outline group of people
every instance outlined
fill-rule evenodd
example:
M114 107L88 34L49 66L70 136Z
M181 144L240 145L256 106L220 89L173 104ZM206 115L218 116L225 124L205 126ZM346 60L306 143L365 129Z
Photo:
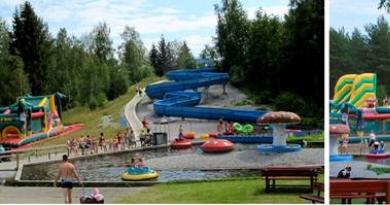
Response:
M382 141L378 142L376 139L376 137L374 133L371 133L370 136L370 140L368 144L369 150L370 148L370 153L373 154L379 154L384 153L386 148L386 144Z
M143 158L139 157L140 158L131 158L131 163L127 166L129 167L140 168L145 167L145 165L143 161Z
M127 149L132 147L136 145L135 138L133 130L131 128L124 130L118 132L115 137L107 140L102 131L99 137L91 136L87 135L83 135L78 138L72 138L67 141L67 146L70 154L77 155L84 155L97 153L102 152L115 151Z
M232 121L226 122L221 118L218 123L217 127L217 131L219 135L233 135L234 133L234 128L233 123Z
M384 141L378 141L376 140L376 136L374 133L370 133L369 138L368 146L370 154L379 154L384 153L386 149L386 145ZM348 136L342 136L342 141L340 151L341 154L348 154L348 148L349 140Z
M136 92L141 98L143 95L143 89L138 85L137 84L135 90L136 88Z

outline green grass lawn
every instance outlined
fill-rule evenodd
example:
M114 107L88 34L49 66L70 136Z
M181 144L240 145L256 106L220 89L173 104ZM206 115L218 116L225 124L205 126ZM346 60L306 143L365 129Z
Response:
M184 183L180 183L162 184L149 187L140 192L125 196L117 201L119 203L308 203L310 202L300 199L299 196L303 192L297 192L295 188L291 187L290 192L265 193L265 182L261 179L246 179L244 178L240 180L204 182ZM295 181L281 180L276 182L277 184L292 185L301 185L308 184L308 181L299 180ZM323 181L323 175L320 176L320 181Z
M98 137L100 132L104 132L107 139L112 138L120 129L119 125L120 115L123 110L125 105L132 99L135 94L135 84L129 88L127 93L119 97L112 101L107 102L103 107L99 107L94 110L91 110L87 107L77 107L64 112L63 113L63 122L68 125L73 124L77 124L81 123L86 126L82 129L77 131L69 134L63 137L55 138L55 139L36 144L33 146L38 147L56 145L60 145L64 144L69 138L78 137L81 135L90 135ZM111 115L113 120L112 126L103 129L98 125L102 123L101 122L101 118L105 115ZM140 82L141 87L144 87L149 84L156 81L161 80L161 78L153 76L145 79Z

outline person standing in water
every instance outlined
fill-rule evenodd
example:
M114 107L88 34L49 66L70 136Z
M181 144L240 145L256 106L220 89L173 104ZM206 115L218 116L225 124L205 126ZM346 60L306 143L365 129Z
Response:
M67 155L63 155L63 161L61 165L59 166L59 170L57 175L54 181L54 186L56 186L59 179L61 179L60 186L63 189L64 193L65 204L71 204L72 202L72 190L74 181L77 180L81 185L80 179L77 173L73 164L68 161L68 157Z

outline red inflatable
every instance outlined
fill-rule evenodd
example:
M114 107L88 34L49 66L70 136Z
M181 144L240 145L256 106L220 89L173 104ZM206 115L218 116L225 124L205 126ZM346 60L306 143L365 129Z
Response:
M214 138L218 137L218 133L216 132L210 132L209 135L210 138Z
M170 145L172 149L186 149L191 147L192 146L192 142L189 140L181 140L175 139L175 141L170 144L172 145Z
M363 119L366 120L389 120L390 118L390 113L366 113L364 114L363 115Z
M195 132L189 131L187 132L186 132L182 135L184 135L184 138L189 139L194 139L195 137Z
M369 153L369 154L364 155L367 157L365 158L374 159L381 159L390 157L390 154L386 153L376 154Z
M202 145L201 146L202 151L208 153L209 153L228 152L233 150L234 148L234 144L231 142L227 140L221 139L212 139L206 142Z

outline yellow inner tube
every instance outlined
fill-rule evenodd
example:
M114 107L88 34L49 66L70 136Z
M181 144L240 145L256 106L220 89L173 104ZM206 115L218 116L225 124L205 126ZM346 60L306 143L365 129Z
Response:
M156 171L152 171L152 172L144 174L138 174L132 175L134 174L129 174L126 172L121 175L122 180L134 181L143 180L147 180L154 179L158 177L159 177L159 173Z

